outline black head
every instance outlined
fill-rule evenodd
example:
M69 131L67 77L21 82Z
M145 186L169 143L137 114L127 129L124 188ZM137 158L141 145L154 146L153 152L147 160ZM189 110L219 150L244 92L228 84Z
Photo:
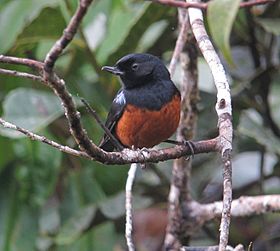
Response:
M105 70L114 74L119 75L122 81L125 88L131 88L147 84L152 84L156 82L155 80L159 80L170 79L170 76L168 70L160 59L150 54L129 54L118 60L114 67L106 66L102 67L102 70Z

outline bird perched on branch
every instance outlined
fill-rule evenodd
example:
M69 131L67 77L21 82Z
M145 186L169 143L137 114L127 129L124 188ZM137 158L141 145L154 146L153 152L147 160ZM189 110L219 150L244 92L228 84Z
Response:
M126 147L143 148L143 147L150 148L169 138L176 130L178 126L180 118L180 105L181 101L180 94L178 90L170 78L168 70L160 59L150 54L129 54L120 59L114 66L105 66L101 69L119 76L122 82L122 87L118 92L114 99L106 121L105 125L122 145ZM106 151L113 151L115 147L114 143L106 133L101 140L100 147Z

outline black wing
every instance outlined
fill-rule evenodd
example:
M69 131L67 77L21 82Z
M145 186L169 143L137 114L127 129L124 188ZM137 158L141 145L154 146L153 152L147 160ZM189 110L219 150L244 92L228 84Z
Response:
M108 114L107 119L105 123L105 125L114 135L114 128L117 122L121 116L123 112L126 105L126 101L124 93L122 89L117 93L117 94L113 101L111 108ZM104 135L99 145L99 147L106 151L113 151L115 147L113 143L111 141L107 134L104 134Z

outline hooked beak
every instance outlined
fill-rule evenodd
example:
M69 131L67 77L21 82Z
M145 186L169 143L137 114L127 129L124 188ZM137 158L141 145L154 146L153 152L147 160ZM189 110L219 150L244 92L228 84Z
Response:
M120 70L115 66L111 67L112 66L104 66L100 69L103 70L104 70L116 75L124 75L124 72Z

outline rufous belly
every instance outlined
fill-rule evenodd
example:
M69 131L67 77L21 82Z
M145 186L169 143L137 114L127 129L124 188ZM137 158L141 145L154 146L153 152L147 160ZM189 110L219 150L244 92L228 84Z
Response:
M167 139L175 132L178 126L180 118L180 105L181 101L179 95L175 95L173 99L168 103L164 105L159 111L151 111L147 109L139 108L129 104L126 106L125 110L117 124L115 130L115 134L122 144L128 147L142 148L145 147L149 148L154 146Z

